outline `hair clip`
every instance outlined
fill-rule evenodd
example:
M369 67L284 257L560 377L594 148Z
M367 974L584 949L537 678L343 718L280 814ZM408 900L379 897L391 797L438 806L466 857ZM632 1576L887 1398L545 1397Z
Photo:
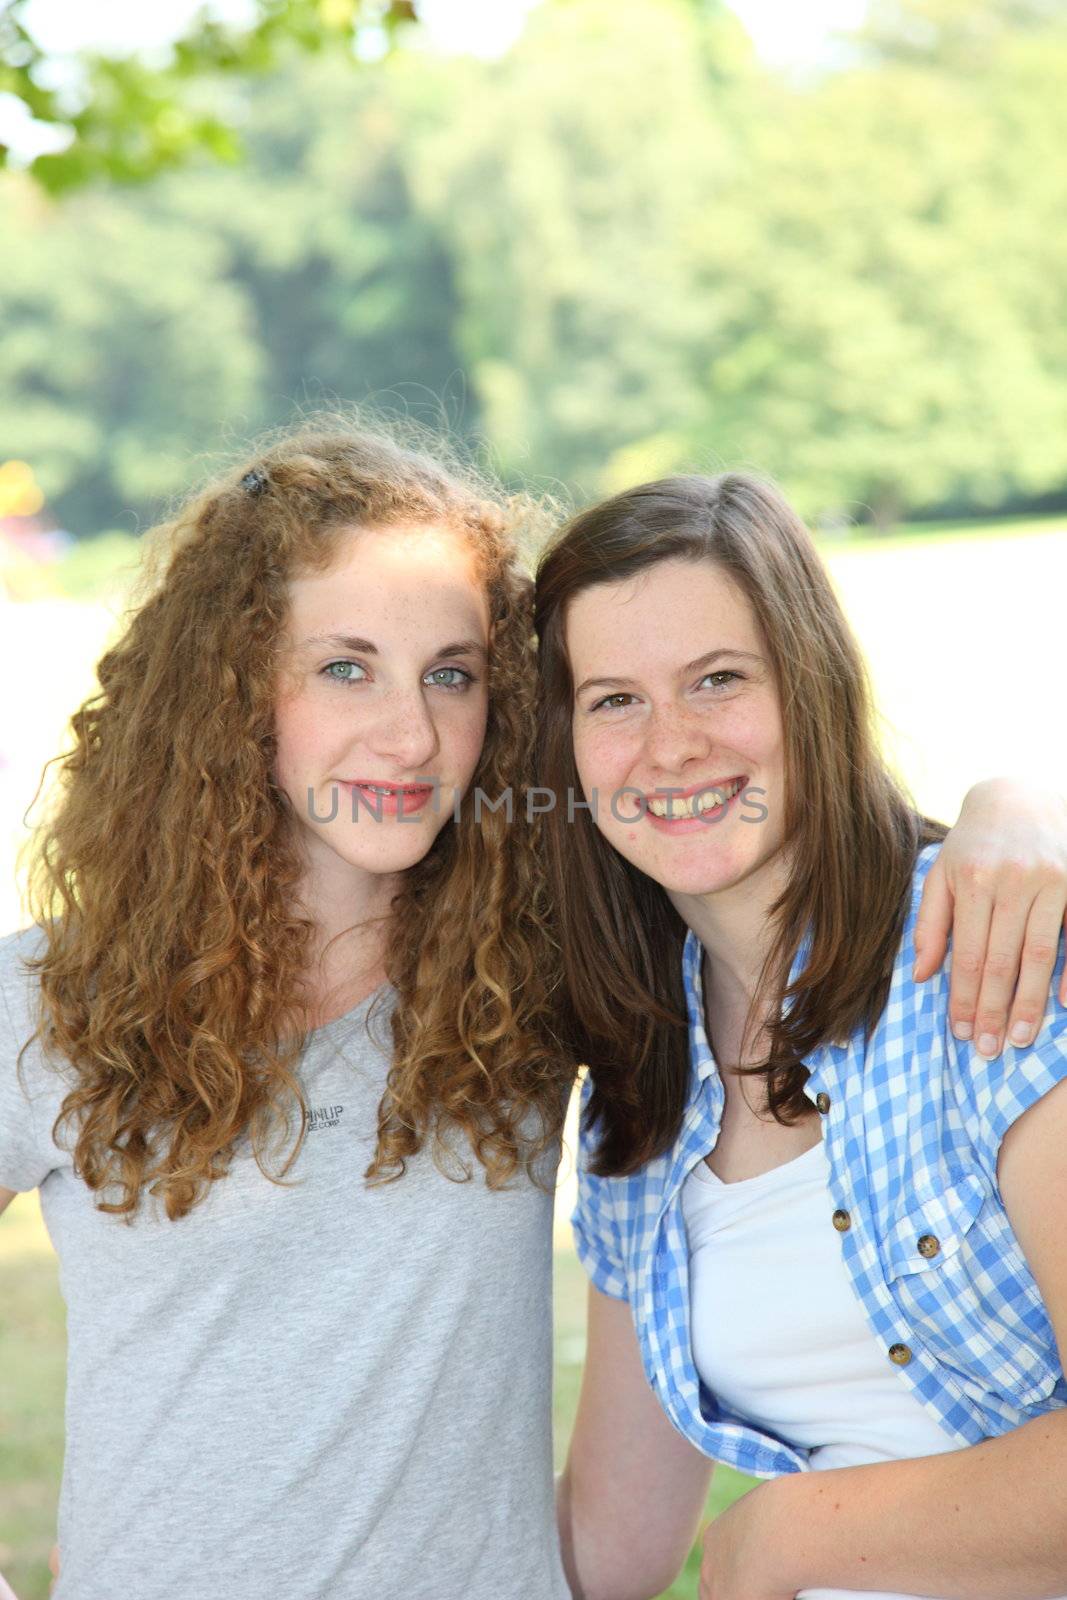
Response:
M240 486L249 496L258 496L265 492L268 487L268 479L266 473L259 468L255 468L246 473L240 481Z

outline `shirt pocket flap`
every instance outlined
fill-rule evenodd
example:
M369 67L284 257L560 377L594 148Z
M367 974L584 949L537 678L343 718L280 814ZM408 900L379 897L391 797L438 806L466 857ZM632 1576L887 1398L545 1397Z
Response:
M888 1276L892 1278L934 1270L957 1252L986 1199L986 1185L977 1172L961 1175L946 1186L914 1189L899 1208L889 1228L885 1258Z

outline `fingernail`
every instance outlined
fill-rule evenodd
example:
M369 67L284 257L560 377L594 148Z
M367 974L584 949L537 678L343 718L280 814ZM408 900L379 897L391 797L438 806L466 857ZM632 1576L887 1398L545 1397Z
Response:
M1030 1044L1033 1034L1032 1026L1024 1022L1018 1022L1011 1028L1011 1037L1012 1043L1018 1046L1024 1046Z
M964 1021L958 1021L953 1024L952 1032L957 1039L963 1041L970 1041L973 1035L973 1028L971 1023Z
M1000 1045L998 1038L986 1032L979 1037L977 1048L982 1055L992 1057L999 1053Z

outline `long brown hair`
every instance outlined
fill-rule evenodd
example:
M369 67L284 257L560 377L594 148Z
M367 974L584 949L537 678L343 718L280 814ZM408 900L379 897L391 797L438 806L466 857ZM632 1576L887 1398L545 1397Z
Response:
M41 1004L38 1035L74 1069L55 1133L72 1137L75 1167L106 1210L132 1215L145 1188L158 1195L171 1219L185 1215L226 1170L238 1140L246 1134L263 1169L299 1107L300 1133L275 1176L283 1178L298 1150L305 1122L294 1067L307 1038L303 982L315 928L293 910L300 870L288 801L273 779L274 707L292 575L328 569L341 539L354 527L418 520L442 522L462 532L478 555L491 613L488 731L473 782L490 794L527 781L532 741L532 585L516 559L516 540L538 507L495 494L475 475L377 429L329 418L281 435L214 481L151 535L147 591L98 668L99 689L73 717L73 748L61 759L56 801L37 838L29 904L46 940L35 961ZM369 1178L387 1180L430 1138L439 1152L445 1123L461 1129L494 1187L524 1168L532 1174L558 1129L567 1076L547 1026L554 965L534 836L493 811L477 818L467 802L401 882L386 953L386 972L399 993L393 1019L395 1049Z
M538 566L536 606L540 683L539 782L559 795L580 788L572 744L574 684L565 644L567 604L590 586L628 579L664 560L710 561L729 575L747 598L764 636L780 700L785 742L785 841L792 865L788 885L773 908L775 932L756 998L772 1015L766 1060L746 1070L763 1078L771 1114L786 1124L807 1111L805 1054L872 1025L885 1005L917 848L945 833L941 826L917 815L878 752L865 665L808 532L776 489L745 473L681 476L630 489L577 515L550 544ZM596 1170L604 1176L632 1172L674 1143L684 1110L690 1068L680 961L686 928L662 889L613 850L585 810L568 817L558 805L545 819L545 838L565 973L562 1025L578 1058L589 1065L593 1087L587 1115L601 1131ZM793 985L786 981L805 935L811 935L803 968Z

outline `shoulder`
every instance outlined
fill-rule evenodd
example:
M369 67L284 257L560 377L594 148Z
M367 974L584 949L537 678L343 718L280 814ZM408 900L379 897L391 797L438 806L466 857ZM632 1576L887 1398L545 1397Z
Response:
M577 1176L577 1202L571 1219L578 1256L596 1287L613 1298L633 1298L635 1282L646 1266L675 1154L673 1150L650 1160L633 1173L607 1177L592 1172L600 1144L598 1129L589 1123L588 1110L591 1086L588 1074L582 1088Z
M914 1019L920 1010L929 1018L933 1011L943 1007L947 1018L950 970L950 958L921 985L914 982L912 975L916 959L915 937L923 895L930 873L940 853L940 842L925 847L918 853L912 870L911 881L905 892L900 935L892 970L888 1010L900 1020ZM882 1023L887 1020L883 1012Z
M38 927L0 938L0 1184L18 1190L36 1188L60 1159L50 1133L70 1086L66 1075L39 1043L38 1030L37 978L25 963L42 952L46 937Z
M36 1029L37 976L27 963L41 955L46 947L46 935L40 927L32 926L0 937L0 1027L5 1027L16 1033L28 1025L31 1033Z
M928 1073L939 1056L943 1060L946 1085L955 1104L969 1126L991 1172L995 1170L999 1148L1006 1132L1020 1116L1067 1076L1067 1009L1056 998L1065 959L1063 936L1042 1023L1031 1045L1023 1049L1007 1044L1000 1054L990 1059L980 1055L971 1042L955 1039L948 1019L952 948L943 968L922 984L914 984L910 977L914 953L914 929L925 881L941 847L933 844L920 852L913 875L912 892L893 985L898 994L909 998L908 1011L917 1021L914 1036L921 1068Z
M39 955L45 947L46 941L45 930L37 924L0 936L0 973L6 973L8 969L20 965L23 960Z
M924 846L918 853L913 870L909 897L905 915L905 942L913 945L913 935L923 894L931 869L938 858L942 848L941 841Z
M40 991L38 975L29 963L42 955L47 947L47 935L38 925L0 937L0 1078L9 1088L16 1083L20 1092L28 1093L32 1098L64 1096L70 1087L70 1075L65 1058L56 1059L43 1045L39 1036L40 1012Z

